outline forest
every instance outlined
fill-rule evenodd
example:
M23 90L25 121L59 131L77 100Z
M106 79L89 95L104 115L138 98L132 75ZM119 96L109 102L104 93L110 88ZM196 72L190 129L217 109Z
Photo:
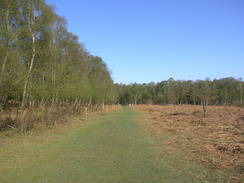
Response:
M18 105L25 106L45 104L58 104L63 102L72 103L77 102L86 105L100 103L109 104L114 102L115 98L113 92L113 83L108 69L104 61L100 57L90 54L83 45L79 43L78 37L69 32L66 27L66 20L60 17L54 12L53 8L49 6L42 0L2 0L0 3L0 16L1 20L0 35L0 51L1 59L0 88L1 104L3 109L8 105Z
M113 89L113 82L107 66L101 57L95 56L88 52L84 46L79 42L78 37L67 30L67 24L65 19L59 16L54 12L54 8L46 4L45 0L1 0L0 3L0 68L0 111L4 112L12 110L17 107L17 111L14 118L11 111L7 116L2 113L1 118L2 122L0 126L5 129L6 125L14 128L18 126L16 121L21 121L19 112L23 113L27 110L44 106L45 110L42 111L43 115L47 115L47 111L51 110L60 111L58 114L62 116L62 113L67 112L64 107L72 113L81 111L82 106L92 106L97 105L102 106L115 103L116 99ZM28 117L32 113L28 111ZM57 108L62 107L62 110Z
M221 32L219 22L224 22L224 29L238 23L237 19L242 14L237 1L214 1L203 7L202 3L208 1L142 1L132 1L128 0L118 1L111 0L105 1L15 0L0 0L0 182L23 183L40 182L44 183L63 182L107 183L164 182L191 182L244 183L244 87L243 74L240 66L243 54L232 50L243 50L240 45L234 46L227 55L223 52L229 48L216 48L219 43L232 43L231 31ZM94 45L104 50L109 49L109 56L118 52L120 56L110 57L103 53L99 56L89 52L77 35L68 30L68 24L65 18L58 15L58 11L48 3L56 3L78 18L76 30L83 26L91 33L83 36L89 40L101 32L105 33L105 41L95 39ZM185 50L187 55L195 54L199 60L192 57L191 63L196 62L198 66L193 69L191 78L195 77L195 71L202 75L200 65L204 62L205 67L212 67L211 60L216 60L215 67L222 61L225 67L211 68L210 72L226 73L219 78L202 78L196 79L175 78L180 69L186 73L188 65L184 68L177 66L185 61L182 45L191 40L198 40ZM166 59L153 57L157 51L159 56L167 52L160 52L169 46L170 54L178 56L170 69ZM121 78L130 79L119 83L108 66L115 64L126 64L126 68L121 65L114 72L125 70ZM151 81L152 72L160 72L155 82L147 83L133 82L129 69L133 70L131 74ZM151 58L144 57L142 49L131 50L140 38ZM236 19L229 19L230 9L226 15L231 23L226 20L221 12L227 12L227 8L232 8L239 14ZM112 34L118 37L118 30L124 31L127 39L123 46L123 35L116 42L122 47L116 47ZM210 19L218 17L216 34ZM234 71L234 67L229 69L230 60L237 61L234 65L239 68ZM163 30L165 25L170 27L171 38ZM206 47L201 45L204 38L205 30L208 38ZM159 39L161 35L172 41L172 45ZM195 25L191 15L196 16L201 24ZM140 30L144 27L144 21L148 21L150 29ZM160 68L153 64L154 58L160 60ZM172 24L180 24L182 29L172 29ZM226 37L213 39L210 35L215 36L220 33ZM89 27L86 22L93 22L95 27ZM199 50L197 54L191 49L196 46ZM172 75L163 73L165 67ZM237 25L233 28L234 32L241 26ZM85 10L84 14L79 14L78 10ZM160 35L156 35L155 29L159 29ZM235 35L238 43L242 38ZM211 52L215 50L220 52L215 55ZM137 37L138 31L144 38ZM143 64L147 64L145 74ZM202 29L207 22L209 27ZM110 63L104 59L111 58ZM119 58L126 62L118 62ZM157 44L160 48L154 49ZM114 26L112 22L119 23ZM208 50L210 44L214 45ZM153 40L152 33L156 36ZM199 26L199 30L193 27ZM106 15L100 17L101 13Z
M19 126L16 121L24 121L20 117L27 109L26 116L30 116L34 108L44 108L41 113L52 116L54 112L57 116L49 119L51 120L68 113L67 110L72 114L79 113L86 108L100 109L107 105L114 104L194 104L199 105L203 104L210 105L243 105L243 92L244 88L242 79L236 79L231 77L211 81L210 79L194 81L175 80L172 78L158 83L138 84L117 84L113 82L109 69L101 57L92 55L79 40L78 37L67 30L67 24L66 20L55 13L54 8L50 6L43 0L1 0L0 3L0 75L0 110L3 115L1 115L1 128L5 130L6 126L15 127ZM42 117L36 117L32 120L36 120Z
M236 79L232 77L218 79L210 80L208 77L204 80L199 80L195 81L189 80L174 80L173 78L157 83L152 82L147 84L136 84L136 83L128 85L119 84L115 85L116 89L118 93L118 99L119 103L124 104L187 104L202 105L205 101L206 105L243 105L243 98L244 84L241 78L240 79Z

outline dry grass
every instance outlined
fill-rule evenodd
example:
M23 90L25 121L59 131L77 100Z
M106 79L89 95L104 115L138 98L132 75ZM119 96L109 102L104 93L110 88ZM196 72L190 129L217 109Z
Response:
M191 159L212 169L230 173L230 178L229 182L241 182L244 178L244 108L231 106L208 106L206 118L203 118L203 112L201 106L186 105L170 106L142 105L138 105L133 107L146 113L147 115L146 126L150 129L152 134L160 137L161 141L160 146L164 147L164 151L172 154L180 152L184 155L180 158L187 160Z
M4 111L0 111L0 132L12 130L10 131L17 131L22 133L26 133L30 131L35 128L36 129L41 129L47 127L52 127L59 123L65 123L71 117L76 116L80 116L82 120L87 119L90 114L96 112L102 114L108 112L112 110L115 110L120 106L112 105L102 107L101 105L97 105L86 107L88 106L65 105L60 106L56 105L57 106L46 106L30 107L23 109L18 108L14 107Z

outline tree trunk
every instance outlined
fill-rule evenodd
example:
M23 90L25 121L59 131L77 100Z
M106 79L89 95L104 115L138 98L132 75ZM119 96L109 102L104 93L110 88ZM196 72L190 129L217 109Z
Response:
M26 96L27 88L29 81L30 75L32 71L34 61L36 53L35 44L35 35L36 34L32 33L32 56L28 72L26 78L24 85L23 93L22 98L22 102L21 106L24 107L26 102Z
M7 47L7 51L5 56L3 62L1 70L1 73L4 74L4 72L8 58L9 52L8 53L8 49Z
M5 69L8 58L9 52L9 9L7 9L6 14L6 20L5 18L7 36L7 45L6 45L7 47L6 54L3 60L2 68L1 69L1 73L3 74Z
M105 111L105 105L103 101L102 106L102 111Z

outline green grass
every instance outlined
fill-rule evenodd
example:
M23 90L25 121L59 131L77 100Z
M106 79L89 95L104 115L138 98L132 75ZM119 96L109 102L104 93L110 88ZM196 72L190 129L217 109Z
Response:
M0 182L3 183L7 182L12 183L16 182L21 183L35 182L36 183L43 183L47 182L54 183L123 183L154 183L203 182L193 174L189 177L188 171L195 172L194 166L186 166L184 170L178 170L170 166L173 162L167 163L167 157L158 159L157 152L155 148L155 141L138 123L138 113L128 108L123 108L116 112L112 112L104 116L97 115L85 122L81 122L71 126L66 129L53 130L53 132L23 137L15 137L2 143L0 149Z

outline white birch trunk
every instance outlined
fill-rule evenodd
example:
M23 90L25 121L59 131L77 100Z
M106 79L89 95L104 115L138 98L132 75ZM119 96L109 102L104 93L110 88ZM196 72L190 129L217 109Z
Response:
M9 47L8 49L9 45L9 9L7 9L6 14L6 21L5 19L6 23L5 21L6 25L7 37L7 47L6 54L3 60L2 68L1 69L1 73L3 74L5 69L8 58L9 52Z
M29 81L30 75L32 71L33 66L36 53L35 44L35 35L36 34L32 33L32 55L30 64L28 72L26 78L24 85L22 100L22 104L21 105L23 108L26 102L26 96L27 88Z

